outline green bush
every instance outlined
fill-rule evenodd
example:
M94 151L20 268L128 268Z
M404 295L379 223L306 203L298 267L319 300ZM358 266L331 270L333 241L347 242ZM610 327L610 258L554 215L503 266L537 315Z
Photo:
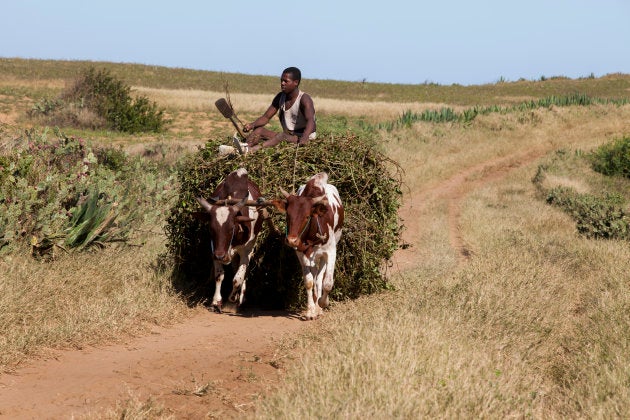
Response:
M398 248L401 226L397 213L401 197L400 167L377 151L374 140L367 135L361 137L350 134L322 134L318 139L296 150L294 145L282 144L275 148L268 148L245 156L217 157L218 141L212 141L182 164L179 171L180 189L177 204L172 208L167 227L169 255L175 260L173 275L178 287L200 299L211 295L214 284L210 281L212 266L207 228L192 218L191 213L199 208L195 196L209 197L217 185L232 171L242 166L248 170L249 176L260 187L262 194L268 198L277 196L278 186L290 191L307 181L313 175L321 171L329 173L329 182L339 190L346 212L342 238L338 246L334 288L331 297L340 300L378 291L388 287L384 269L393 252ZM258 240L256 250L248 271L247 302L267 307L299 309L304 301L301 270L294 251L284 244L285 215L272 211L272 220L277 230L265 228Z
M612 179L592 172L593 155L601 154L602 147L588 155L578 150L574 153L570 153L566 150L558 150L539 166L532 180L539 192L541 197L545 199L547 203L558 207L572 216L575 221L578 232L588 238L609 239L621 239L630 240L630 216L626 209L629 198L628 180L622 178ZM601 191L596 194L580 193L573 188L566 186L546 186L546 180L549 173L565 178L568 177L588 185L592 191Z
M571 215L576 221L578 232L590 238L611 239L630 239L630 218L621 206L624 202L623 198L615 194L608 194L602 197L597 197L590 194L579 194L571 188L565 187L555 187L549 191L546 201L550 204L558 206Z
M622 176L630 179L630 136L626 136L601 146L590 155L590 159L593 170L608 176Z
M102 128L106 127L113 130L131 133L144 132L159 132L164 130L168 122L164 115L164 111L158 108L157 104L150 102L145 96L139 96L134 99L131 95L131 88L112 76L107 70L97 70L91 67L75 80L73 84L62 93L60 98L54 99L46 98L36 103L29 113L30 116L44 118L47 123L57 125L66 125L77 126L81 128Z
M30 112L31 115L41 115L48 116L56 112L63 107L63 100L59 99L44 98L34 104Z
M96 153L84 140L66 136L58 131L50 139L48 131L27 130L14 138L12 146L0 155L0 245L4 250L16 248L9 245L29 244L35 256L50 255L57 249L83 248L95 245L103 246L105 242L126 241L131 231L149 217L156 221L163 217L170 199L176 193L169 187L173 184L172 174L159 172L156 164L138 157L131 159L118 149L98 149Z
M117 149L113 148L95 148L95 153L100 163L109 169L113 171L120 171L124 169L128 162L128 157L125 151L120 148Z

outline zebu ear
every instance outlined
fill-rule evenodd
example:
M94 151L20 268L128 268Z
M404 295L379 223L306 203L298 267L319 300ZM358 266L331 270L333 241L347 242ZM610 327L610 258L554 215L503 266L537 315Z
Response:
M285 200L278 199L274 199L269 202L276 208L276 209L282 213L285 213L286 211L287 201Z
M319 203L323 203L324 205L328 205L328 201L326 197L326 193L321 196L312 198L312 204L314 205Z

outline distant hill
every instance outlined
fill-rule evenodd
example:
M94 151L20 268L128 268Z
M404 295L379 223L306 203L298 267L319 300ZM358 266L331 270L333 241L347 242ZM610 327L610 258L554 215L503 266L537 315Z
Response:
M630 74L612 74L597 78L591 76L575 79L558 76L541 76L540 80L499 81L493 84L463 86L458 84L446 85L427 83L411 85L312 79L307 78L308 69L302 69L305 76L302 83L302 89L318 97L367 101L447 103L457 105L513 104L530 99L581 93L592 97L618 99L630 97ZM87 67L106 68L115 76L134 86L173 89L194 89L224 92L226 82L231 92L259 93L272 94L279 90L279 77L241 74L137 64L85 61L47 60L12 58L0 58L0 80L5 77L21 79L72 79Z

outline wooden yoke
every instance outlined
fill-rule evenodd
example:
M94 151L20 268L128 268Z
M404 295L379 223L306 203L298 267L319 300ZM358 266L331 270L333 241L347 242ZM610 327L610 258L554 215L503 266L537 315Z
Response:
M270 207L274 205L268 201L256 200L247 200L233 199L231 198L215 200L211 198L207 201L214 205L232 205L241 204L241 202L244 206L263 207Z

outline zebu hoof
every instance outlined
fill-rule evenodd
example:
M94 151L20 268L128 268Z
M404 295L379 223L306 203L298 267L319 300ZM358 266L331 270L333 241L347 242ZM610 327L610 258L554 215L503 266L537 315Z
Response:
M316 320L318 316L316 315L307 314L303 314L301 317L302 320L305 321L309 321Z
M221 314L222 314L222 302L219 302L212 305L215 312Z
M301 319L305 321L315 320L319 318L319 316L323 314L323 312L321 308L317 307L311 310L308 310L302 314Z
M235 303L239 306L242 302L243 304L243 299L241 299L241 294L240 289L238 292L231 295L230 296L230 302Z
M324 299L324 297L320 297L318 300L318 304L320 308L327 308L329 305L329 300L327 295Z

